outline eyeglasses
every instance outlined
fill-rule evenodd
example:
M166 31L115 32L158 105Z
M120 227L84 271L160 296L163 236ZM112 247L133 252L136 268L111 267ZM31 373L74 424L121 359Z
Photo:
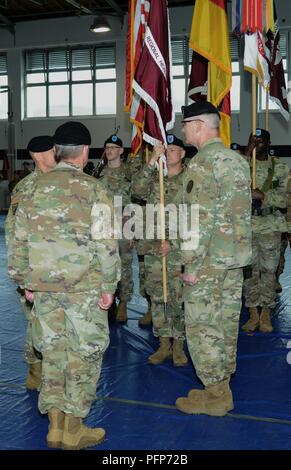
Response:
M116 146L106 146L105 149L106 150L120 149L122 147Z

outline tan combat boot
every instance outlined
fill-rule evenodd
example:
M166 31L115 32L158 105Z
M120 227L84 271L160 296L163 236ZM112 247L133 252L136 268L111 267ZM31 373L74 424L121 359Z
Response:
M152 314L151 309L151 305L150 303L147 312L139 319L138 324L141 326L146 326L151 325L152 321Z
M127 313L127 303L124 301L120 301L120 302L117 308L116 319L117 322L125 322L128 320Z
M276 294L277 293L281 293L282 291L282 286L279 281L279 277L276 276L275 285Z
M247 332L254 332L259 325L260 323L260 321L258 309L257 307L253 307L249 308L250 319L242 326L242 329Z
M271 309L267 307L263 307L260 317L260 321L259 330L264 333L269 333L273 331L273 327L272 326L270 317L271 315Z
M62 448L65 450L78 450L89 447L102 443L105 437L106 431L102 428L89 428L82 423L82 419L75 417L72 415L66 414L65 416L63 436L62 439Z
M229 394L231 394L231 391L229 387L228 382L223 381L219 383L214 385L208 386L205 389L205 393L200 400L198 399L193 400L192 398L188 397L181 397L176 400L176 407L181 411L188 414L206 414L212 416L225 416L229 410Z
M53 448L57 448L62 447L62 440L64 427L65 413L56 408L52 408L48 410L49 426L49 430L47 436L47 443L48 447Z
M182 340L174 339L173 346L173 360L174 366L180 367L178 366L183 366L187 365L188 361L187 357L183 349L184 340Z
M188 396L192 401L197 401L202 402L203 400L207 402L209 393L206 388L204 389L193 389L189 391ZM225 379L223 382L223 385L225 389L225 405L228 412L234 408L232 393L229 387L229 379Z
M41 382L42 366L42 362L38 362L29 365L29 371L26 380L26 388L30 390L37 390L40 386Z
M172 346L170 340L170 338L166 337L161 337L159 338L160 342L160 345L158 350L148 358L148 360L151 364L155 365L163 363L167 358L171 358L172 356Z

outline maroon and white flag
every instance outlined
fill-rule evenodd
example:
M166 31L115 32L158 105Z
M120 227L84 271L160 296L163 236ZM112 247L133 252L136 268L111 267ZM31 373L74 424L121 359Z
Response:
M280 50L280 37L278 20L276 14L275 5L274 7L274 34L270 29L267 33L267 38L265 44L266 52L269 63L270 81L270 89L269 91L270 99L277 104L283 117L288 121L289 119L289 107L287 99L287 94L283 63L282 56Z
M166 135L166 131L170 129L174 126L174 112L172 99L171 80L172 75L171 70L172 65L171 48L167 0L149 0L148 3L150 4L148 20L145 33L144 44L138 64L134 74L133 87L136 93L146 104L144 120L143 139L152 145L156 145L161 142L167 146Z
M200 101L207 101L208 76L208 60L193 50L192 59L192 63L190 76L188 88L188 96L193 102Z

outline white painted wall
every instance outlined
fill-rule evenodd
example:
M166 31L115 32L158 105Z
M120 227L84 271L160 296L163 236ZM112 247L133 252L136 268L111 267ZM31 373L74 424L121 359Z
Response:
M43 134L53 134L56 127L63 123L64 119L55 118L45 119L23 119L22 114L23 88L22 51L28 48L39 47L50 47L93 43L116 42L117 74L117 117L101 117L80 118L87 125L92 134L92 147L101 147L106 137L112 133L116 126L120 126L119 134L126 146L130 146L130 129L128 115L123 110L125 85L126 23L122 26L117 18L109 17L113 28L112 32L99 36L90 32L89 29L94 17L85 16L71 18L39 20L35 22L24 22L16 24L14 37L7 29L0 28L0 50L7 51L8 57L9 84L13 91L13 107L15 127L16 148L25 148L28 142L33 136ZM241 113L233 115L232 124L232 140L242 144L246 144L251 127L251 79L250 74L244 73L242 77ZM171 32L173 36L189 34L191 26L193 11L192 7L170 9ZM290 132L290 124L286 124L279 113L270 113L270 126L273 145L291 145ZM291 28L291 8L287 9L290 0L276 0L278 15L282 26ZM7 123L0 120L0 148L7 148ZM177 115L174 131L178 136L182 136L181 131L180 116ZM264 125L263 116L259 116L259 125ZM289 57L289 67L291 63L291 57Z

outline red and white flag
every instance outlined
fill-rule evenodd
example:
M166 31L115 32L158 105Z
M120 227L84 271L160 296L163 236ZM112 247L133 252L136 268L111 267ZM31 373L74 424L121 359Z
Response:
M269 87L270 81L269 66L266 54L265 52L264 41L262 34L259 30L254 33L250 34L245 33L245 40L244 63L244 68L251 73L255 74L258 78L259 83L266 89Z
M172 60L167 0L149 0L149 13L145 31L144 42L140 58L135 71L133 83L133 88L139 98L145 102L146 106L144 118L143 139L150 144L155 145L162 141L167 147L166 132L174 126L174 111L172 99L171 78Z
M132 86L135 73L141 54L143 46L146 26L150 7L149 1L145 0L129 0L128 7L128 20L127 41L126 84L125 111L130 112L130 121L132 124L132 131L131 150L133 155L137 155L142 143L142 135L144 123L144 109L145 105L139 96L134 91Z

